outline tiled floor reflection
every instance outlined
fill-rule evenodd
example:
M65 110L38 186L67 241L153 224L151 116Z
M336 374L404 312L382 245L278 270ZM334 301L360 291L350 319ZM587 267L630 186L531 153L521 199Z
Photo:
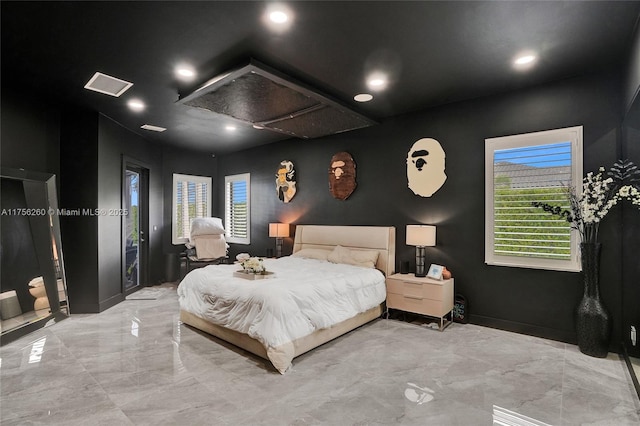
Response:
M31 311L23 313L14 317L3 320L0 321L0 332L5 332L44 318L50 315L50 311L48 308L35 311Z
M640 425L640 404L624 362L615 353L603 360L582 355L575 346L472 325L452 324L444 333L393 320L377 320L294 360L293 368L282 376L262 360L203 335L179 323L177 296L171 285L155 300L128 300L98 315L77 315L0 348L0 424L5 425L392 425L492 425L496 406L500 417L510 416L549 425Z

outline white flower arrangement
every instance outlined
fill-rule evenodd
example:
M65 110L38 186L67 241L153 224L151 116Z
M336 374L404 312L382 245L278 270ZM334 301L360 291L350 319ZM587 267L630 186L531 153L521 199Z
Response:
M245 272L249 273L258 274L262 274L266 272L266 269L263 263L263 259L256 257L250 257L239 262Z
M618 193L621 198L625 198L631 202L632 204L640 207L640 190L633 186L629 185L624 185L626 186L621 187Z
M598 237L599 224L620 199L619 192L614 191L615 187L613 178L611 177L604 179L603 176L605 169L600 167L598 173L589 172L583 180L583 186L582 197L577 199L580 210L578 228L584 242L598 242ZM572 197L578 197L574 194L571 194Z
M598 241L599 224L614 206L621 200L627 199L634 205L640 207L640 192L636 186L640 180L640 172L635 164L628 160L620 160L615 163L608 173L609 178L604 178L605 168L600 166L598 173L588 172L583 181L582 194L578 195L573 187L567 187L568 196L570 203L570 210L563 210L559 207L550 205L546 203L534 202L533 206L542 208L548 213L565 218L573 227L579 231L582 242L594 243ZM621 183L627 179L632 184L621 186Z
M583 192L580 200L581 215L584 223L597 223L606 216L612 207L617 204L618 198L617 193L611 196L611 187L614 181L611 177L603 179L604 168L601 166L597 175L590 171L583 180Z

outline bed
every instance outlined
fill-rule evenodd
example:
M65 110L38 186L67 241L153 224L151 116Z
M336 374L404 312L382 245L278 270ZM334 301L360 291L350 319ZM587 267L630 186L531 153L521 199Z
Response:
M179 285L180 317L182 322L230 343L269 361L282 375L291 365L294 358L381 316L386 295L385 277L395 272L395 227L298 225L296 229L292 255L277 259L264 259L268 271L274 272L273 278L258 280L247 280L233 276L233 272L239 270L239 265L215 265L191 271ZM361 267L370 262L372 267Z

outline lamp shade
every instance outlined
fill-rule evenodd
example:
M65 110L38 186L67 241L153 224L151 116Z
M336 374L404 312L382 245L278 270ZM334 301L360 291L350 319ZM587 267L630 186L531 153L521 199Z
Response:
M436 227L432 225L407 225L406 230L406 244L413 246L436 246Z
M289 228L290 228L289 224L279 223L270 223L269 226L269 237L283 238L288 237L289 237Z

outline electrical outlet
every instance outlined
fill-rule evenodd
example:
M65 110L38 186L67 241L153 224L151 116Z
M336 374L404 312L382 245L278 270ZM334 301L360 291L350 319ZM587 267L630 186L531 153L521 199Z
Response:
M632 325L631 328L631 341L633 346L636 346L636 330L635 326Z

